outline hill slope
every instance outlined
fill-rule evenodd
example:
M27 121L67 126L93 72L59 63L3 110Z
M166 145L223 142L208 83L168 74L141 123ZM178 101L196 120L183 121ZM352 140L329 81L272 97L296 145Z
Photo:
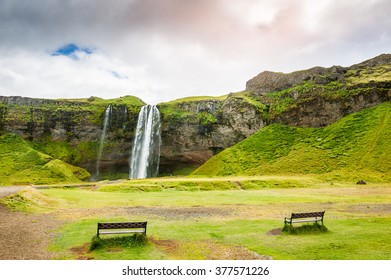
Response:
M49 156L35 150L24 140L20 136L9 134L0 136L0 185L40 184L44 184L64 182L78 182L89 177L91 175L84 169L73 166L57 159L53 159Z
M350 115L333 124L323 128L301 128L275 124L266 127L247 139L215 156L191 174L194 175L223 176L234 175L252 175L275 174L285 175L302 174L317 174L325 178L345 180L367 179L379 181L391 181L391 117L391 102L386 102L380 105Z

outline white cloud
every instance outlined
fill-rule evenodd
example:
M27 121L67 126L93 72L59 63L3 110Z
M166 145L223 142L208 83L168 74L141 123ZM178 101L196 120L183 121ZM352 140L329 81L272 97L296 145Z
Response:
M195 0L181 1L172 0L158 1L151 0L135 1L62 1L58 0L14 1L0 0L0 90L0 94L53 98L68 98L96 96L112 98L130 94L135 95L149 103L154 103L191 95L220 95L244 89L247 80L264 70L288 72L318 65L329 66L336 64L348 66L384 52L390 52L391 40L391 19L389 15L391 2L386 0L326 0L321 2L309 0L262 0L224 1ZM94 49L94 53L76 52L80 60L73 60L64 56L50 56L55 50L69 43L74 43L84 48Z
M46 53L39 53L23 52L5 56L0 56L0 63L2 67L0 71L0 90L3 95L15 95L32 96L48 98L79 98L93 96L99 96L105 98L130 94L134 91L142 94L148 91L148 86L145 79L143 69L132 68L118 60L105 55L101 53L96 53L89 55L81 52L77 53L79 60L75 60L65 56L52 56ZM111 72L114 71L129 78L124 78L120 79Z

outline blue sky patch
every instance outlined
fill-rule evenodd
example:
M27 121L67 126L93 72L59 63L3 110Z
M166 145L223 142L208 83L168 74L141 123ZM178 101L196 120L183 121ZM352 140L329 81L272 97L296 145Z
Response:
M87 54L91 54L93 53L93 49L80 47L77 45L73 43L70 43L59 48L52 53L52 56L59 56L63 55L75 60L79 60L79 58L76 54L76 52L83 52Z
M113 71L110 71L112 75L116 78L121 79L127 79L129 78L125 75L124 75L112 70Z

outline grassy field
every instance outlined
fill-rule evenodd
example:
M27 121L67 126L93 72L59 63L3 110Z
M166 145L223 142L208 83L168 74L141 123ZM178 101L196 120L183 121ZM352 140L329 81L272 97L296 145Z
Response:
M57 252L60 259L255 259L391 259L391 237L388 233L391 220L391 184L375 183L359 186L351 182L325 182L312 177L299 177L277 176L259 177L199 178L168 178L111 182L103 182L83 188L59 187L38 190L28 189L12 197L6 198L2 202L15 210L47 213L64 222L62 227L56 231L49 250ZM144 221L148 221L148 245L139 247L116 246L88 251L89 246L95 234L97 221ZM320 211L326 211L325 224L329 231L325 233L314 233L292 235L280 232L284 217L293 212Z

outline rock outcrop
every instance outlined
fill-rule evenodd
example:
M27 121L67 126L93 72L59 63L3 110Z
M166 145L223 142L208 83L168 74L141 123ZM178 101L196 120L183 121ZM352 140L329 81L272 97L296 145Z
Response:
M330 68L316 67L306 70L293 72L288 74L266 71L259 74L255 77L246 82L246 90L255 93L253 94L261 95L265 93L280 91L290 88L303 82L304 81L310 81L316 84L325 85L334 81L338 81L345 82L344 74L346 71L346 69L340 66L334 66Z
M197 166L203 163L214 155L222 150L235 144L243 140L263 127L264 124L261 113L258 108L242 98L232 97L228 97L222 100L212 99L214 98L193 101L179 100L179 101L158 105L163 117L162 134L161 169L164 173L171 173L178 169L185 167Z
M97 147L102 133L104 113L109 104L113 106L107 141L101 161L101 171L106 172L128 172L128 162L139 110L144 103L140 100L133 97L126 97L113 100L105 100L93 97L89 99L77 100L62 100L36 99L20 97L0 97L0 132L16 134L31 142L34 147L54 157L87 169L91 174L95 173L96 165Z
M248 81L245 88L255 100L267 105L269 112L268 117L268 123L281 123L294 126L321 127L331 124L348 114L356 112L362 109L374 106L391 99L391 54L384 54L371 59L348 67L334 66L329 68L317 67L287 74L268 72L263 72Z

